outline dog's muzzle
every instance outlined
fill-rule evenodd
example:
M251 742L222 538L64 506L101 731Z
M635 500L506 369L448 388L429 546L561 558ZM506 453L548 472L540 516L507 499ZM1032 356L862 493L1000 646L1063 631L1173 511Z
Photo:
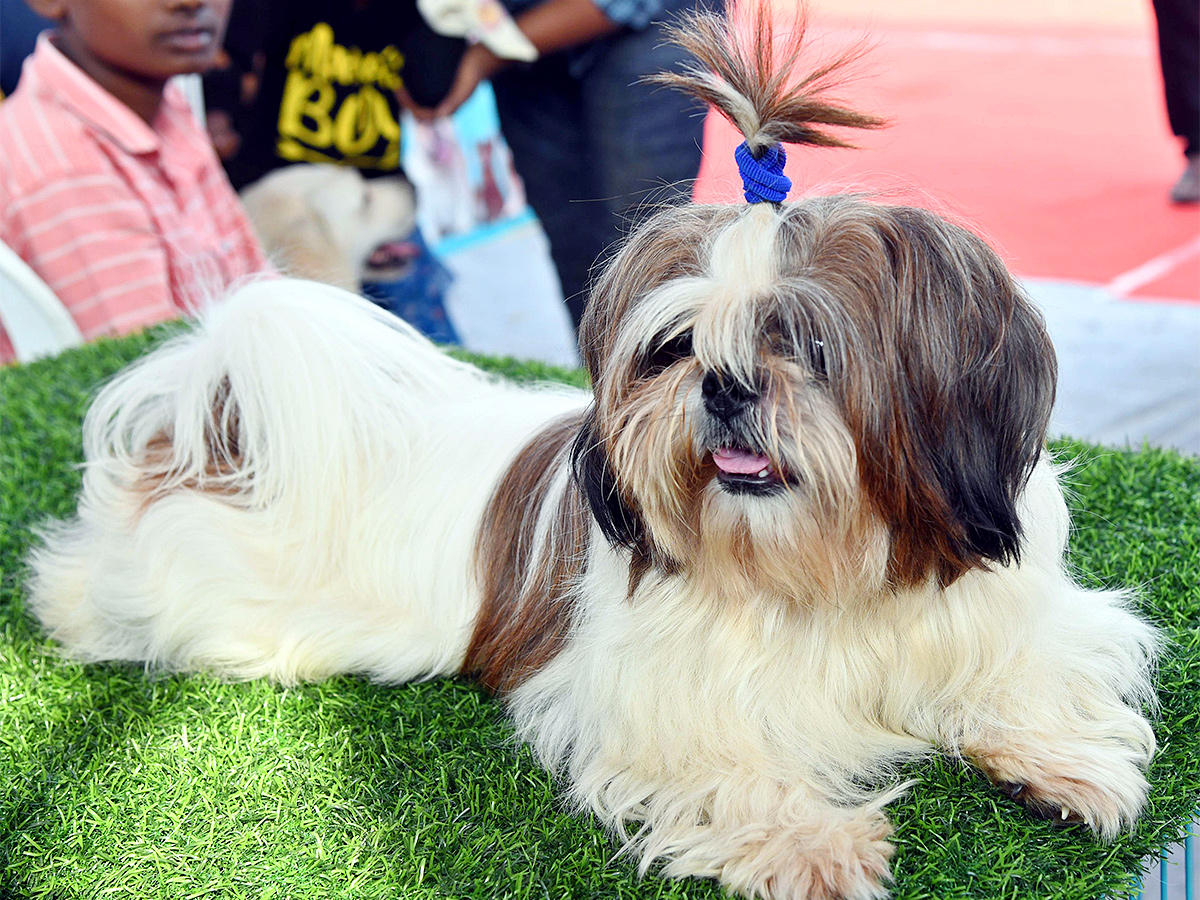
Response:
M760 395L758 391L747 387L734 377L709 370L702 381L702 391L705 408L712 416L727 424L731 422L758 400Z
M709 370L702 381L702 395L705 409L714 420L710 432L712 459L717 468L717 480L726 493L763 496L776 493L784 488L785 476L776 469L754 439L746 413L761 399L761 392L724 373Z

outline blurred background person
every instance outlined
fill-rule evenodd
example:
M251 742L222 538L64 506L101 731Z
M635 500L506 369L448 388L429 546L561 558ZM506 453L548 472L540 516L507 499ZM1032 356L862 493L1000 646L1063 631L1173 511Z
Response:
M437 104L444 96L466 44L460 39L436 34L421 18L414 0L235 0L222 68L209 73L204 80L208 112L226 111L237 141L223 159L235 187L239 189L281 166L299 162L332 163L354 167L367 174L391 174L400 170L400 106L394 92L402 85L421 104Z
M437 34L421 18L415 0L236 0L221 62L204 80L208 128L233 184L240 190L271 259L287 272L366 292L380 305L410 320L437 341L458 341L443 302L451 280L448 270L430 253L415 225L413 191L401 168L402 133L398 90L425 104L437 104L445 95L465 46L464 39ZM333 165L343 170L341 174L313 170Z
M1195 0L1153 0L1157 29L1159 53L1168 117L1172 132L1184 142L1185 169L1169 194L1174 203L1193 204L1200 202L1200 3Z
M54 22L53 30L41 33L13 94L0 105L0 238L50 287L86 339L108 334L121 334L180 315L250 274L272 271L237 198L180 88L168 80L209 68L221 45L231 0L29 0L34 12ZM0 362L13 358L13 346L0 330Z
M692 58L665 39L664 27L680 12L701 6L720 11L721 0L503 0L536 53L535 61L515 63L498 55L483 41L467 48L446 99L433 109L414 109L414 114L427 120L452 114L482 81L490 79L496 98L500 123L529 202L544 226L573 325L578 326L586 300L589 271L642 207L687 200L700 166L705 111L681 93L644 84L641 79L660 71L676 71Z

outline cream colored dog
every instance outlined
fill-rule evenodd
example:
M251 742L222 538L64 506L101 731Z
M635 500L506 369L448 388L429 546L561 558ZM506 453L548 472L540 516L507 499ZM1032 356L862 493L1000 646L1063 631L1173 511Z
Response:
M299 164L276 170L243 190L242 201L268 256L285 273L357 291L364 280L387 280L405 260L404 242L415 226L416 205L413 187L402 175L366 179L354 168L323 164Z

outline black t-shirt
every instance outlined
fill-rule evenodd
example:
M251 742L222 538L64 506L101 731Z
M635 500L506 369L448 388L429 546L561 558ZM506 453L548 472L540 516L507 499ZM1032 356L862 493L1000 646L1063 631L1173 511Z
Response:
M231 179L238 188L281 166L297 162L332 162L357 167L366 175L396 172L400 165L400 115L394 89L402 83L418 105L434 107L448 90L465 45L461 39L439 36L421 20L414 0L236 0L225 45L235 72L252 73L258 88L250 102L232 114L241 136L240 150L225 163Z

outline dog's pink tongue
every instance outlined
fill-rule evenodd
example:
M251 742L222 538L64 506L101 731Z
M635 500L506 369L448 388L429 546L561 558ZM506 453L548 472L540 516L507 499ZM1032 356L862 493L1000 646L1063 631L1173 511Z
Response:
M405 262L419 255L420 249L416 243L411 241L395 241L379 245L373 252L369 260L370 265L380 267Z
M719 469L727 473L748 475L755 474L771 466L769 459L764 455L751 453L745 450L730 448L721 448L713 451L713 460Z

